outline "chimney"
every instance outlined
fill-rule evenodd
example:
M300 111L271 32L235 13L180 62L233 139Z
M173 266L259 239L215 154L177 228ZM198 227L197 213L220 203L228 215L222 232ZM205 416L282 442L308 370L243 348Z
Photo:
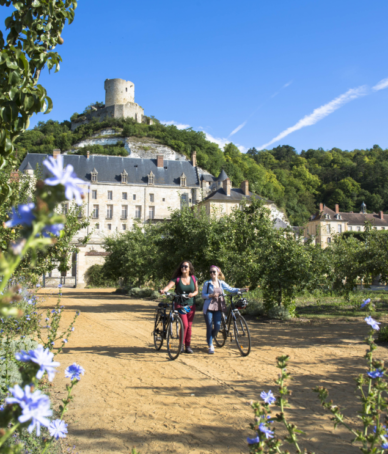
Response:
M58 156L59 155L61 154L61 150L59 149L54 149L53 152L53 157L55 160Z
M322 212L323 210L323 203L320 203L319 206L319 211Z
M339 214L339 204L335 204L335 213L338 214Z
M241 184L241 189L245 196L249 196L249 182L248 180L244 180Z
M379 217L382 221L384 219L384 215L383 211L380 211L379 213Z
M231 182L229 178L228 178L223 181L223 187L224 191L229 198L231 194Z
M90 157L90 152L91 151L87 150L86 158L89 159Z
M196 151L193 151L192 154L191 158L193 167L196 167L197 165L197 160L196 155L197 155Z
M19 180L19 172L14 170L10 174L10 182L18 182Z
M163 168L164 166L164 159L163 155L157 155L157 167L159 168Z

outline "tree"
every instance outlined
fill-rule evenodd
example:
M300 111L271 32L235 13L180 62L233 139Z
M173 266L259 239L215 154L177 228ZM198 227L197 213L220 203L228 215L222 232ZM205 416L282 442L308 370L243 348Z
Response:
M28 128L30 118L35 113L42 112L49 113L52 108L52 102L43 86L38 83L41 71L46 65L49 70L55 67L55 72L59 71L61 56L53 50L59 44L64 43L61 34L66 21L70 24L74 18L74 11L77 5L76 0L57 0L53 2L38 0L23 2L19 0L0 0L0 5L14 8L14 12L5 21L6 30L9 30L7 37L0 30L0 64L2 68L2 76L0 80L0 170L8 164L16 166L14 142L17 137ZM6 181L0 188L0 196L3 201L10 193L11 187Z

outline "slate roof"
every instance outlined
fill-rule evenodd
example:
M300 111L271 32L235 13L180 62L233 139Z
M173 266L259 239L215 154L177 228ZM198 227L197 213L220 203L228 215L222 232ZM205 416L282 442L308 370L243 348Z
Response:
M199 184L196 168L192 166L191 161L164 160L164 168L158 168L156 164L156 159L145 159L98 155L90 155L90 156L70 155L62 155L64 159L64 166L71 164L74 168L76 175L85 181L91 181L91 173L95 167L98 173L98 183L121 183L121 173L125 170L128 174L127 180L129 184L148 185L148 176L152 171L154 175L154 185L180 186L180 178L183 173L186 175L186 185L190 187L199 186ZM49 155L43 154L28 153L21 164L19 170L23 171L27 169L29 163L35 170L38 163L42 167L44 178L51 175L42 164Z
M272 201L263 198L250 192L250 196L245 196L242 190L238 188L231 188L231 195L227 196L223 188L221 188L208 195L203 201L209 200L216 201L233 201L237 202L245 199L248 201L254 197L268 203L273 203Z
M212 182L216 181L216 178L213 176L209 174L202 174L201 176L201 180L208 181L208 182Z
M216 181L223 181L227 179L228 177L224 169L221 170L223 171L221 171L219 176L217 177Z
M361 213L339 212L340 218L336 218L336 212L325 206L324 207L322 212L318 212L311 216L309 220L312 221L321 220L325 221L326 220L342 222L344 221L348 223L349 226L356 225L363 226L367 220L369 222L374 226L388 226L388 214L383 216L383 219L380 219L380 215L376 213ZM329 215L331 219L325 219L325 215Z
M277 229L284 229L288 227L289 227L289 225L279 218L276 218L274 221L274 228Z

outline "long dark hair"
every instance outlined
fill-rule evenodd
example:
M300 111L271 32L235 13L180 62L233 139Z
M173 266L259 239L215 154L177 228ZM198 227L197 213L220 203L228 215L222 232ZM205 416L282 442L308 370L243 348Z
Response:
M185 260L180 263L180 264L176 269L172 277L172 279L175 279L182 276L182 273L181 268L184 263L187 263L189 266L189 274L190 276L194 275L194 268L191 262L187 260Z

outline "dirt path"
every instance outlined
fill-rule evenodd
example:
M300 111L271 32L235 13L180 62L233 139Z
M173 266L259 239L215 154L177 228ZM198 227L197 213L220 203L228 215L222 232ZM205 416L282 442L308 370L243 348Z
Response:
M168 361L165 345L159 353L154 350L152 335L155 302L134 300L112 294L112 290L85 290L65 289L62 302L66 308L62 322L69 323L76 309L82 311L68 346L60 357L61 369L55 381L54 393L58 399L64 396L65 379L62 371L75 361L86 369L86 373L74 392L75 398L66 417L69 427L69 443L77 445L77 451L82 454L128 453L134 445L142 454L159 453L234 453L248 453L246 437L254 435L248 428L253 415L247 401L258 400L261 390L276 390L273 381L277 376L275 357L288 353L291 358L289 371L293 374L290 418L308 434L302 440L302 446L315 453L344 454L360 452L350 444L351 435L341 429L333 430L329 417L322 409L312 388L318 384L328 387L333 400L345 408L345 412L355 424L357 403L354 382L356 375L364 370L366 324L361 321L339 321L335 323L268 323L249 322L253 341L253 350L247 358L242 358L229 340L225 347L211 356L206 353L204 320L201 313L196 315L192 345L195 355L181 355L177 361ZM387 349L379 348L376 352L381 359L388 359ZM44 305L53 306L56 300L47 293Z

